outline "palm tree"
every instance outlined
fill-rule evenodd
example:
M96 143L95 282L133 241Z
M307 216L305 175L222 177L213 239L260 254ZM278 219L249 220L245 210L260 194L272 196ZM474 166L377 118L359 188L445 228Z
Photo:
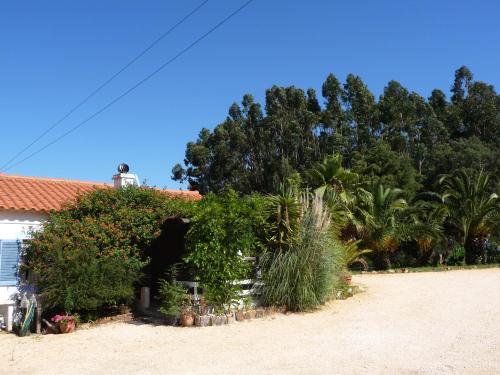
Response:
M362 249L359 247L361 242L360 240L349 240L342 245L342 250L340 253L341 261L344 267L348 268L354 264L358 263L366 270L368 267L366 260L361 256L372 252L372 250L368 249Z
M328 207L331 215L332 223L332 229L336 237L345 242L356 239L355 234L360 227L360 220L369 221L367 214L362 208L361 202L371 199L371 194L361 187L359 175L342 166L342 156L339 154L327 156L322 163L317 164L313 169L306 171L306 176L315 193L322 196Z
M404 192L400 189L394 188L386 188L380 184L372 187L371 200L366 200L364 210L367 214L366 216L369 220L365 222L358 235L362 240L364 247L372 250L376 267L381 268L385 268L390 266L389 254L398 248L398 243L401 237L400 231L401 227L400 213L407 209L408 205L406 201L402 198Z
M271 222L268 241L272 246L279 250L290 245L293 240L302 212L302 205L298 196L293 190L282 187L279 193L275 195L269 195L267 198L267 203L266 208Z
M427 192L417 195L409 208L405 210L403 222L398 230L400 239L404 241L415 241L418 247L421 256L428 256L430 252L431 254L439 257L441 264L443 260L443 251L446 247L446 238L443 227L448 215L448 209L443 203L439 194L431 192Z
M493 187L489 175L481 169L476 175L471 175L464 170L459 170L450 176L444 176L440 181L442 188L442 198L449 211L449 223L457 229L461 235L461 239L465 249L465 259L467 264L472 264L478 262L482 255L486 242L494 224L500 214L500 200L497 194L491 192Z
M340 195L342 199L348 199L348 195L358 183L359 177L356 173L352 172L348 169L344 169L342 165L342 156L339 154L328 156L320 163L310 170L306 171L306 175L311 185L315 190L315 192L321 195L324 195L329 192L334 192Z

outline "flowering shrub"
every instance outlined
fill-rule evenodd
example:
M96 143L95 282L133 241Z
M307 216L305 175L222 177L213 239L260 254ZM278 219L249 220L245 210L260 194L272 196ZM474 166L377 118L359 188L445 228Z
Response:
M71 322L76 322L76 317L71 315L66 314L64 315L57 314L51 318L51 321L57 324L65 324Z
M133 300L136 284L142 275L142 271L147 264L145 252L154 240L160 235L165 218L176 215L188 217L196 204L179 199L173 199L154 189L129 187L125 189L99 189L79 197L77 201L60 211L51 213L42 230L31 233L32 239L26 248L25 265L34 272L37 278L37 284L47 309L60 309L70 312L79 312L83 316L93 318L118 306L130 304Z

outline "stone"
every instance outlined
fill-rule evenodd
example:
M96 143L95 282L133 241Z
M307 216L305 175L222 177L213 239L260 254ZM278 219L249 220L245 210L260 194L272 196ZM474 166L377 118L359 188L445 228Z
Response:
M235 322L235 317L234 313L231 313L226 315L226 324L231 324Z
M258 318L263 318L265 314L265 313L264 309L256 309L255 312L255 317Z
M210 316L206 315L200 315L202 316L197 315L196 317L195 315L195 326L201 327L205 327L210 325L211 321Z
M210 325L213 326L218 326L226 324L227 320L226 316L225 315L219 316L221 315L213 315L211 316L210 317Z
M256 314L255 310L249 310L244 312L245 319L254 319L256 315Z

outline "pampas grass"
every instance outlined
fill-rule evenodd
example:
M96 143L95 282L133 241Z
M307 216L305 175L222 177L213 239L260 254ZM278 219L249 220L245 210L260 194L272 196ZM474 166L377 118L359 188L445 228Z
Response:
M268 305L286 306L289 311L303 311L310 310L324 303L332 293L342 266L341 256L342 246L332 235L330 228L330 216L320 195L316 194L311 198L305 195L301 197L302 215L294 238L288 247L274 251L269 251L263 255L261 262L263 274L264 287L262 293L264 303Z

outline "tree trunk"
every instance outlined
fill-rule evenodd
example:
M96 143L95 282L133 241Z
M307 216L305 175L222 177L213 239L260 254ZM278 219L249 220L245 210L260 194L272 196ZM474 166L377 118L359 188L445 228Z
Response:
M465 255L465 260L466 264L476 264L481 262L483 256L486 240L486 236L468 236L464 243Z

